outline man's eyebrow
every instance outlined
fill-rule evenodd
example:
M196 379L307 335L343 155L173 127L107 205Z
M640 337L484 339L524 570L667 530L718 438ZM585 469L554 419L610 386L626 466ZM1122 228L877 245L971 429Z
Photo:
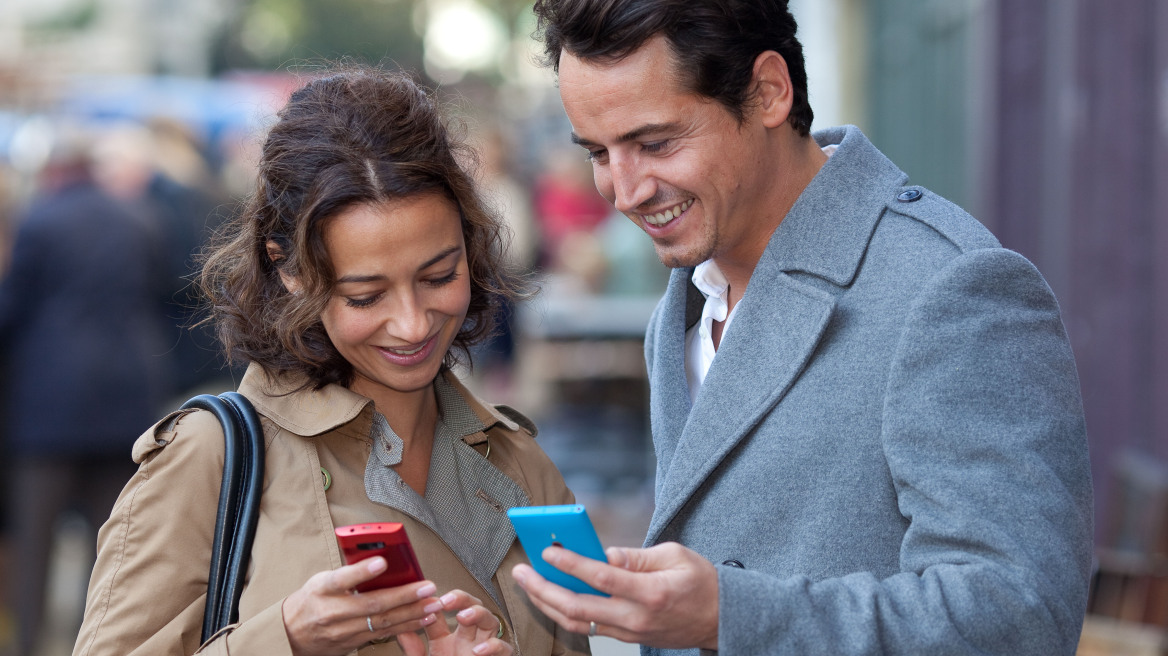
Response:
M586 148L596 146L595 142L579 137L574 131L570 133L570 138L573 144L579 145Z
M618 137L617 142L621 143L639 140L647 135L673 131L677 130L677 123L660 123L648 124L641 126ZM598 146L599 145L572 132L570 136L572 142L585 148Z
M460 252L462 246L451 246L425 262L417 269L420 271L424 270L440 262L453 254ZM387 277L379 275L348 275L337 279L337 284L350 283L362 283L382 281Z

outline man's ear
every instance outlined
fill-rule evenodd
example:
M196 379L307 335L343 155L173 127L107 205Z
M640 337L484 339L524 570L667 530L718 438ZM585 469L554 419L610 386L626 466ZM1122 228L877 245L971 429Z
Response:
M782 56L775 51L767 50L757 56L753 66L752 79L761 119L764 125L769 128L778 127L787 121L794 101L794 93L787 64Z
M281 247L274 240L268 240L265 246L267 254L270 260L275 266L280 276L282 283L288 292L292 294L297 294L300 289L300 285L297 279L287 274L284 267L279 263L287 258Z

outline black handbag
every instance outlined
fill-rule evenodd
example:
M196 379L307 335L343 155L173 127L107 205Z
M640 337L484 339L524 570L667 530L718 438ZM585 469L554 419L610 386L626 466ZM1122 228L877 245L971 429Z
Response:
M227 392L217 396L205 394L194 397L183 404L182 409L196 408L211 411L222 425L225 437L225 458L215 526L201 641L205 642L218 631L238 619L238 605L257 523L264 471L264 447L262 427L253 406L246 398L235 392Z

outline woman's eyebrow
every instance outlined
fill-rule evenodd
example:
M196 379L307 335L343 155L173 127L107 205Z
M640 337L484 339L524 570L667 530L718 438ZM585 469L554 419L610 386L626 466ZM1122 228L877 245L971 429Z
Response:
M337 284L346 283L363 283L380 281L385 280L385 276L381 275L348 275L337 279Z
M420 271L428 268L438 263L461 250L461 246L455 245L457 246L452 246L444 250L437 255L423 263L418 269Z

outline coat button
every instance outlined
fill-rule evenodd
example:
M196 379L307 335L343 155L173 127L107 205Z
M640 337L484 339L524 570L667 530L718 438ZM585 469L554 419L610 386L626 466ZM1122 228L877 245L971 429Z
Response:
M923 197L923 193L918 189L910 189L903 191L897 196L897 200L904 203L908 203L916 201Z
M722 565L733 567L741 569L745 569L745 566L739 560L734 559L723 560Z

